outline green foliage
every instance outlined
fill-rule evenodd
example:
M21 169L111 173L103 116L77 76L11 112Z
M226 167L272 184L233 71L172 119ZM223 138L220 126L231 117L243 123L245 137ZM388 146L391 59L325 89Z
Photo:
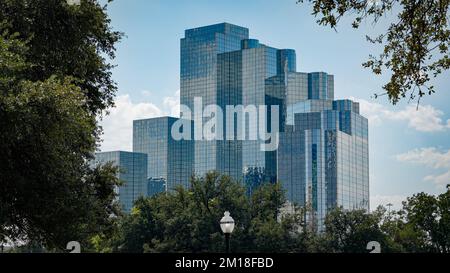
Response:
M286 220L277 221L278 212L285 201L279 185L268 184L259 188L251 198L247 196L245 188L241 185L233 181L228 176L209 173L203 178L192 178L190 190L178 188L173 192L163 194L150 198L143 198L137 201L131 214L125 217L121 224L121 234L116 236L123 239L116 242L112 249L129 252L224 252L224 241L219 222L224 212L229 210L236 222L236 226L232 236L231 247L234 252L268 251L266 252L283 251L290 238L289 231L293 230L294 225L289 225Z
M380 228L381 215L378 210L373 213L368 213L363 210L344 211L343 209L338 208L330 212L327 216L325 224L326 226L326 230L325 235L330 247L330 250L334 252L360 252L358 253L366 252L366 246L369 241L377 241L383 246L386 252L386 236Z
M344 210L340 208L331 209L325 220L325 231L317 232L309 222L307 215L311 215L310 208L286 207L284 194L279 184L265 184L256 189L252 196L248 196L244 187L227 176L209 173L204 178L193 177L191 189L178 188L176 191L138 200L131 214L126 216L121 220L116 234L110 238L99 238L97 244L103 247L98 251L121 252L223 252L225 248L223 235L220 229L219 223L224 211L229 210L236 223L235 230L231 237L231 248L233 252L279 252L284 253L295 252L368 253L367 244L372 241L380 242L382 252L446 252L450 235L447 231L448 223L448 200L450 189L445 193L437 197L420 194L408 199L403 210L395 211L388 211L381 206L371 213L361 210Z
M434 252L449 253L450 251L450 186L446 186L448 191L436 197L424 193L420 193L410 197L404 205L407 221L411 224L411 228L413 232L421 234L421 238L424 242L421 244L427 249Z
M122 34L111 29L110 22L106 12L106 6L102 7L96 0L81 0L81 5L68 5L66 0L1 0L0 5L0 22L4 22L0 32L6 29L11 33L17 33L17 38L26 43L28 49L23 57L31 64L22 75L29 81L44 81L52 76L56 76L60 80L67 76L77 79L76 84L87 97L86 104L92 112L97 113L113 105L113 99L117 88L111 77L112 64L108 63L106 58L114 58L115 45L120 39Z
M0 230L0 243L8 239L15 241L19 240L51 250L64 250L67 242L75 240L81 242L88 249L92 235L108 236L113 230L115 220L112 216L120 214L115 198L114 188L119 184L116 174L118 170L111 165L100 166L92 170L88 164L96 147L100 131L97 125L95 113L109 103L107 97L111 96L113 89L108 89L107 65L101 55L113 50L115 39L110 32L106 16L94 1L86 1L78 8L69 7L62 1L29 1L7 0L0 2L0 129ZM79 17L89 21L90 27L72 19Z
M96 231L108 223L110 213L116 213L116 209L111 205L114 198L113 190L117 182L115 167L108 166L90 170L86 160L95 148L96 136L96 124L95 117L85 110L83 102L84 94L68 80L61 82L53 78L43 82L21 81L12 91L0 96L0 125L2 129L0 136L0 149L3 155L0 160L2 187L0 191L0 215L1 233L6 233L9 237L31 239L45 242L51 247L62 247L70 240L82 240L81 233Z
M391 23L385 33L373 38L367 37L368 42L384 45L384 49L378 57L371 55L369 59L363 66L370 69L376 74L380 74L386 69L390 74L390 81L382 87L394 105L401 99L408 96L412 99L419 98L427 94L431 95L435 90L434 86L429 85L430 80L450 68L449 48L450 34L448 18L450 0L425 0L421 1L411 0L404 0L400 1L392 0L308 0L313 6L312 14L320 18L316 21L321 25L328 25L335 29L341 19L346 15L354 16L353 27L357 29L364 20L371 18L374 24L388 14L397 13L397 20ZM299 4L307 1L299 0Z

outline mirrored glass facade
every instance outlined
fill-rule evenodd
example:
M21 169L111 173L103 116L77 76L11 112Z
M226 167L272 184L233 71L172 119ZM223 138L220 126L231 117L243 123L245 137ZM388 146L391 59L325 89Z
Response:
M323 222L327 211L337 206L347 209L364 209L369 210L369 178L368 123L367 119L359 115L359 105L349 100L307 100L288 106L288 130L280 134L280 142L278 152L278 178L288 196L288 200L301 206L308 206L312 209L319 228L323 228Z
M190 174L203 175L210 170L229 175L245 184L250 195L262 182L281 183L290 202L313 208L313 216L319 227L323 227L323 219L329 209L338 206L348 209L363 208L368 209L369 192L368 129L367 119L359 115L359 104L348 100L334 100L334 76L323 72L306 73L297 71L296 52L291 49L279 49L262 44L258 39L249 39L249 29L226 23L185 30L185 36L181 41L180 102L190 109L191 113L181 113L181 118L191 120L192 136L212 118L204 116L200 121L194 118L196 111L202 112L206 106L217 105L223 110L222 125L233 124L233 127L223 126L223 137L234 136L234 140L218 139L214 140L174 141L170 133L171 127L177 119L168 117L134 121L133 142L133 151L148 154L148 177L154 179L165 179L168 191L177 185L188 186ZM249 139L252 133L258 134L261 125L257 120L250 120L251 107L257 108L262 105L267 106L268 119L264 125L271 132L270 107L279 107L279 150L269 152L261 150L262 139ZM244 124L245 139L237 139L237 124ZM229 111L226 106L242 106L241 115ZM200 109L194 108L194 98L202 98Z
M153 118L133 121L133 151L148 154L147 174L149 178L157 179L160 178L166 180L166 190L173 190L176 186L180 185L185 187L189 187L189 179L193 172L194 155L193 148L193 141L187 140L183 140L177 141L172 138L171 131L173 125L179 118L167 117L161 117L157 118Z
M291 49L278 49L261 44L257 39L249 39L248 29L230 24L225 23L215 25L186 30L185 38L181 39L181 103L194 110L194 97L202 97L203 106L216 104L224 110L224 119L223 124L227 124L227 117L235 120L234 124L238 123L247 116L228 116L226 110L227 105L257 106L262 105L284 105L284 93L277 93L265 88L267 78L296 71L296 52ZM208 171L215 170L229 175L250 185L258 184L264 181L250 179L245 173L257 170L262 173L257 177L264 177L264 180L276 182L276 152L264 152L259 148L263 142L256 140L230 141L225 140L205 141L195 141L194 169L196 174L201 175ZM248 122L244 129L246 137L252 132L258 133L259 127L258 122ZM205 117L203 124L209 120Z
M185 31L185 37L181 39L180 96L181 104L188 106L190 109L194 109L194 97L202 97L202 109L207 105L215 104L220 105L218 100L217 75L217 64L218 54L238 50L241 48L241 40L248 39L249 33L247 28L225 23L190 29ZM199 140L194 143L194 170L196 174L201 175L211 170L221 171L233 175L233 166L221 166L222 157L221 152L234 153L234 151L228 149L218 141L203 141ZM206 123L209 119L205 118L200 122L196 122L196 124ZM232 164L237 163L231 158L230 160ZM220 152L218 146L222 147Z
M91 163L92 165L103 164L110 162L119 167L120 172L119 172L118 177L124 184L115 189L120 203L125 212L130 212L135 201L142 196L146 196L147 192L146 185L147 187L147 155L142 153L138 153L119 151L96 153L94 161Z

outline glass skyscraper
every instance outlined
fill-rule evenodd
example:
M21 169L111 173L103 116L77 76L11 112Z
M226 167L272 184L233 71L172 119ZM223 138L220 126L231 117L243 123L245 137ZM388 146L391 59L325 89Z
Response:
M280 116L280 141L278 150L273 152L260 151L261 140L235 140L195 141L194 171L201 175L207 171L214 170L229 174L242 181L249 187L265 181L280 181L287 193L289 200L301 206L310 204L314 210L320 225L327 210L338 205L348 209L361 208L368 209L369 184L368 171L368 128L367 119L359 115L359 105L348 100L334 101L334 77L324 72L306 73L296 72L296 52L291 49L278 49L262 44L257 39L249 39L248 29L225 23L187 30L181 42L181 103L192 109L194 97L201 97L204 105L217 104L224 110L226 105L268 105L277 105L281 111ZM247 136L252 129L258 131L259 123L247 123L245 130Z
M111 162L116 166L119 167L119 172L118 177L124 184L115 189L118 195L118 198L125 212L130 212L135 201L142 196L146 196L147 190L147 155L142 153L138 153L119 151L113 151L109 152L96 153L94 161L90 163L93 165L104 164Z
M185 31L185 37L181 39L180 96L181 105L187 105L190 109L194 109L194 97L202 97L202 107L213 104L220 105L219 99L217 66L218 62L218 54L233 51L240 50L241 46L241 41L248 38L249 32L247 28L225 23L191 29ZM199 140L194 142L194 172L200 176L211 170L215 170L231 175L236 178L236 174L238 166L233 155L238 152L230 149L235 148L233 143L228 149L223 146L227 146L219 140L215 141L205 141ZM223 160L222 153L227 153L231 156L226 164L220 163ZM237 99L237 97L232 97L228 99ZM207 117L202 122L207 122ZM184 117L183 112L180 117ZM201 122L196 122L197 126Z
M302 206L310 206L313 211L311 215L320 227L328 210L340 205L346 209L369 208L368 121L359 114L359 104L348 100L334 100L334 76L323 72L306 73L297 72L296 53L293 49L279 49L262 44L258 40L249 38L249 29L225 23L186 30L181 42L180 102L190 109L190 118L182 109L181 118L191 120L192 136L203 131L202 125L212 118L204 117L200 120L194 120L195 112L213 104L219 106L223 111L223 126L233 121L235 128L224 127L223 135L228 136L233 128L235 140L219 139L212 140L174 141L171 135L171 127L179 119L167 117L134 121L133 142L133 151L148 154L148 177L155 179L165 179L167 190L179 185L187 186L191 174L202 175L211 170L231 176L247 186L249 195L261 183L281 183L290 202ZM266 141L247 138L263 126L272 131L270 120L272 107L279 107L279 145L276 151L262 151L261 146ZM267 119L265 125L250 119L249 108L266 106ZM236 140L236 126L244 124L245 139ZM227 106L242 106L243 112L240 116L235 113L227 113ZM194 103L200 97L202 101L201 109L195 109Z
M255 39L249 39L249 30L245 28L226 23L186 30L185 37L181 41L181 103L193 110L193 102L195 97L202 97L203 106L216 104L224 110L224 124L226 124L227 114L225 110L227 105L257 106L262 105L281 105L283 101L282 94L274 94L265 89L265 80L273 76L282 75L288 72L296 70L296 55L293 49L278 49L264 45ZM201 175L212 169L229 175L239 180L247 180L244 174L249 171L258 170L266 180L276 181L276 158L274 153L260 151L260 146L263 142L259 140L247 140L239 141L216 140L212 141L195 141L194 170L196 174ZM245 129L246 135L259 130L258 125L248 123ZM256 182L251 180L250 184Z
M346 100L319 99L300 101L288 107L288 119L285 132L280 133L280 139L278 151L278 179L286 192L288 200L301 206L307 206L312 209L310 217L317 219L318 228L323 227L323 221L328 210L338 206L348 210L357 209L364 209L369 210L369 170L368 147L368 120L359 114L359 104Z

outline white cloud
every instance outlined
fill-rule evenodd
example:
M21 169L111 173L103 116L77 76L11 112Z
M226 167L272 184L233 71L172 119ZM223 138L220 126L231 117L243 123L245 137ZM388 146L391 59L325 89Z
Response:
M402 208L402 201L406 201L407 197L402 195L374 195L370 197L370 207L372 211L376 209L377 207L381 205L387 208L387 204L392 204L391 210L398 210Z
M360 106L360 113L368 119L370 124L373 125L381 125L383 119L386 114L387 111L384 106L378 103L370 102L366 100L361 99L357 99L353 97L350 97L351 100L359 102Z
M102 136L103 142L101 142L101 151L123 150L128 151L132 151L132 142L133 120L140 119L150 118L168 115L178 117L179 115L180 103L179 98L180 92L178 89L173 96L165 97L161 106L159 107L153 103L147 102L133 103L129 95L129 94L117 96L115 102L115 107L110 109L110 113L99 123L103 127L104 133ZM145 90L141 91L141 95L148 97L152 95L151 91Z
M177 90L173 96L168 97L164 98L163 103L164 106L166 111L171 115L169 116L178 117L179 117L180 113L180 90Z
M406 153L402 154L396 156L397 160L404 162L410 162L419 164L427 166L435 169L444 168L450 168L450 150L446 151L440 151L434 147L430 147L428 148L424 148L411 150Z
M441 187L445 187L448 184L450 184L450 171L440 175L430 175L424 178L425 181L430 181L437 185Z
M420 106L418 110L415 106L408 105L404 110L396 112L392 111L388 111L387 117L392 120L407 121L409 127L413 128L419 131L426 132L442 131L446 128L446 124L443 123L442 117L444 113L441 111L429 105Z
M424 148L411 150L406 153L397 155L396 158L399 161L412 163L425 166L431 168L438 170L446 170L446 172L442 174L438 175L430 175L425 177L424 180L432 182L440 187L450 184L450 150L446 151L440 151L433 147L428 148Z
M152 103L133 103L131 100L129 95L121 95L116 98L115 103L115 107L110 109L110 112L100 123L104 130L103 139L101 146L101 151L122 150L131 151L132 147L132 126L133 120L138 119L149 118L163 115L162 110Z
M446 124L442 118L444 114L441 110L437 109L430 105L420 105L418 109L414 106L410 105L399 111L393 111L382 105L381 104L361 99L349 98L360 103L360 110L362 115L367 117L370 123L377 126L382 124L383 120L400 121L407 122L409 127L422 132L432 132L443 131L446 129L450 129L450 118Z

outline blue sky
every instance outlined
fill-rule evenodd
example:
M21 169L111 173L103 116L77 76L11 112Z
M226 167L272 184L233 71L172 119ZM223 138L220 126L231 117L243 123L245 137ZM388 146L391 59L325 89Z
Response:
M386 80L386 76L375 76L361 65L370 53L378 53L380 49L365 42L365 34L380 34L393 15L389 15L375 28L369 21L357 30L351 29L349 19L342 20L337 32L316 24L309 4L296 5L296 0L229 0L225 1L207 0L184 1L178 0L114 0L108 10L114 29L125 32L126 36L117 48L117 57L113 62L118 65L112 74L119 87L116 109L111 109L111 115L102 122L105 132L102 150L131 150L131 119L171 114L176 112L179 78L180 39L184 36L185 29L222 22L227 22L248 27L252 38L259 39L262 43L279 48L294 48L297 53L297 70L307 72L324 71L335 75L335 98L353 98L361 102L362 113L370 120L370 162L372 207L376 204L392 202L398 207L400 200L417 192L423 191L435 194L443 192L445 183L450 183L450 91L450 73L446 72L432 83L436 86L437 94L422 99L420 109L416 112L415 103L404 101L394 106L390 105L385 98L371 99L372 94L382 92L381 87Z

